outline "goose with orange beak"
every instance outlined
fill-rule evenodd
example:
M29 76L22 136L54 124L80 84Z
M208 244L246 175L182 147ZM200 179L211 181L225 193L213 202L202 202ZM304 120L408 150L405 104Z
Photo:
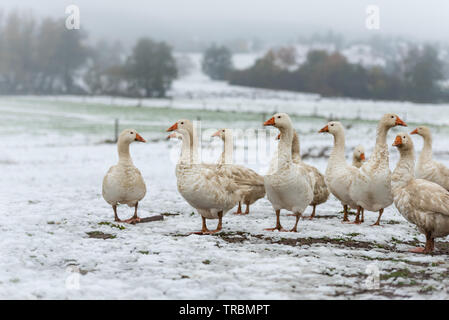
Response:
M356 167L356 168L360 168L363 164L364 161L366 161L365 152L365 148L361 145L359 145L354 148L353 155L352 165Z
M447 190L449 190L449 168L442 164L434 160L432 154L432 134L429 128L425 126L419 126L410 133L413 135L418 135L422 137L424 141L423 148L418 159L415 174L417 178L424 179L431 181L438 184Z
M119 136L117 144L119 159L118 164L111 167L108 171L103 180L102 193L104 200L111 205L114 211L115 221L129 223L135 224L141 221L137 214L138 204L144 197L146 193L146 186L139 169L135 167L130 156L129 147L132 142L147 142L133 129L126 129ZM132 218L125 220L120 220L117 214L117 206L120 204L125 204L136 209Z
M344 209L343 223L349 222L348 215L348 207L358 210L359 215L362 208L358 208L357 204L350 194L350 189L358 173L358 169L355 167L348 164L345 158L345 134L343 125L339 122L335 121L331 121L318 132L321 133L330 133L334 138L334 145L328 161L328 163L325 174L325 181L331 193L340 201ZM354 223L361 223L357 219Z
M422 179L416 179L414 175L415 160L413 143L410 137L407 133L399 133L394 140L393 146L397 148L400 154L400 158L392 175L392 188L394 199L394 203L397 209L406 220L416 225L419 231L426 236L426 242L425 247L420 247L409 250L412 252L419 253L431 253L434 249L434 239L438 237L446 237L449 233L449 192L439 185L430 181Z
M209 234L221 231L222 227L222 219L225 214L236 205L241 198L242 194L242 190L231 176L219 170L217 165L197 163L195 146L193 125L191 121L186 119L181 119L166 130L170 132L175 131L182 135L182 145L181 156L176 167L177 186L180 194L189 204L198 211L202 218L202 228L200 232L194 232L197 234ZM207 228L206 219L218 219L217 229L211 231Z
M325 203L328 199L330 193L328 188L326 184L324 175L316 168L304 162L301 157L300 151L300 147L299 136L295 130L292 143L292 157L293 161L299 165L303 166L308 172L314 176L315 181L314 192L313 190L314 196L312 201L309 206L312 206L312 213L308 218L312 221L316 214L316 207L321 204ZM277 168L277 155L274 156L270 164L270 167ZM276 139L280 141L280 133ZM294 216L294 214L289 214L286 216Z
M231 129L223 128L214 133L211 137L218 137L222 139L224 147L218 163L220 171L226 171L226 175L234 177L234 179L238 185L242 187L242 197L238 203L237 211L233 214L243 215L249 214L251 205L265 196L264 178L255 172L255 171L240 165L233 164L233 134ZM244 214L242 211L242 203L246 205L246 208Z
M385 209L393 203L393 197L391 189L391 172L389 166L389 157L388 146L386 141L388 132L391 128L398 126L407 126L405 122L400 119L398 115L391 113L383 115L378 123L377 130L376 143L369 160L364 163L359 170L354 180L350 190L350 197L356 202L358 207L368 211L379 212L378 217L373 226L379 226L381 217ZM359 221L358 214L355 221Z
M301 164L295 163L292 159L292 143L294 135L294 131L291 119L286 113L278 113L264 123L264 126L273 126L280 130L281 135L278 147L278 163L277 170L271 174L265 175L264 181L267 197L276 213L276 227L264 230L271 231L277 230L280 231L286 231L282 226L280 222L280 213L282 209L290 211L296 216L296 221L294 227L289 231L297 232L298 221L309 204L312 202L314 194L315 178Z

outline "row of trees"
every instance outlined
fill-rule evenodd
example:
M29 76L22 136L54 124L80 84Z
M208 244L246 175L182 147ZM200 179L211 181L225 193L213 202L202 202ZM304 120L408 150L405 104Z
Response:
M282 48L278 50L271 50L264 56L256 61L254 65L244 70L233 70L228 78L231 84L256 87L318 93L324 96L336 96L375 99L408 100L419 102L432 102L444 100L449 100L447 93L443 93L437 82L443 78L443 63L439 60L437 51L431 46L411 49L403 59L395 62L391 72L379 66L367 68L359 64L349 63L343 55L337 52L331 53L318 50L308 52L305 63L295 66L294 55L288 48Z
M139 40L129 55L125 55L120 43L110 44L102 40L94 46L87 45L87 34L80 30L66 30L64 20L45 19L39 22L31 14L14 11L0 21L0 94L103 94L152 97L163 97L177 75L176 62L170 46L163 42L158 42L145 38Z

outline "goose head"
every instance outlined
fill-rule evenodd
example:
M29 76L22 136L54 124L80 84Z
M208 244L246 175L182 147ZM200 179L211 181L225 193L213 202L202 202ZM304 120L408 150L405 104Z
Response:
M366 160L365 155L365 150L363 146L361 145L359 145L354 149L353 156L357 161L364 161Z
M135 141L142 142L146 143L146 140L140 136L138 132L134 129L124 129L119 136L118 140L118 144L129 144Z
M387 128L392 128L396 126L407 126L407 124L399 118L399 116L393 113L388 113L383 115L380 121L380 125L381 125Z
M292 122L288 114L284 113L276 113L275 115L268 120L264 122L264 126L273 126L281 130L284 129L288 129L292 128Z
M430 137L431 135L430 129L428 127L424 126L419 126L410 133L411 135L416 134L417 134L423 137Z
M324 127L320 130L319 129L319 133L327 132L335 136L336 135L339 133L345 132L344 131L343 125L339 122L337 121L331 121Z
M232 131L231 129L223 128L224 129L220 129L214 133L211 137L219 137L224 141L232 135Z
M165 131L170 132L175 131L181 133L187 133L191 135L193 134L193 125L191 121L186 119L181 119L176 122L169 128Z
M393 144L394 147L397 147L400 152L406 151L413 150L413 143L411 138L407 133L403 132L402 132L398 134L397 135Z

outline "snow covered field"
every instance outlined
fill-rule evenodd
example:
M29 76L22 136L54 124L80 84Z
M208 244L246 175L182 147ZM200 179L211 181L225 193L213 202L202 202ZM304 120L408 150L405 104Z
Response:
M391 206L382 217L381 227L369 227L377 219L377 213L366 212L366 222L360 226L341 224L341 206L333 197L318 209L315 221L301 220L298 233L273 233L262 230L275 224L275 216L268 201L263 199L256 203L248 216L225 215L222 233L208 236L188 235L201 228L201 219L177 192L174 170L179 141L165 141L165 130L179 118L201 119L203 129L222 127L260 129L262 123L274 110L290 112L300 137L302 153L310 156L304 159L324 172L327 158L316 156L332 145L332 137L316 132L325 125L328 117L340 118L347 127L347 155L349 159L353 147L360 143L366 147L368 158L374 145L376 120L385 112L396 112L409 123L408 132L421 123L431 125L435 136L434 156L449 166L449 107L403 103L324 99L311 95L233 87L220 82L211 82L197 73L173 85L174 100L143 100L103 97L0 97L0 142L2 149L0 156L1 179L0 188L0 298L25 299L363 299L433 298L446 300L449 296L449 241L438 238L436 254L429 256L407 253L409 247L422 244L424 237ZM104 142L113 138L113 120L120 118L120 128L134 127L149 143L132 145L131 153L147 184L148 193L140 204L140 217L164 214L164 221L133 225L114 224L112 208L101 198L101 181L107 169L117 161L116 145ZM221 143L204 137L207 161L217 159L221 151ZM268 155L247 164L263 174L270 159ZM132 217L132 209L123 206L118 209L120 218ZM281 216L284 227L292 227L294 217L286 217L285 212ZM399 154L390 147L390 165L393 169ZM414 138L417 149L421 149L422 139ZM396 129L387 136L393 142ZM209 221L209 227L213 228L216 221Z

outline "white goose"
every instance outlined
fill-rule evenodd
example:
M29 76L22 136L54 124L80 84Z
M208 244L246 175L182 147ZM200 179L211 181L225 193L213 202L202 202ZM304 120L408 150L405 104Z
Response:
M264 178L252 170L240 165L233 164L233 135L231 129L220 129L211 136L214 137L220 137L224 143L224 148L218 163L219 169L227 171L227 175L236 177L235 179L238 185L242 185L243 187L241 200L238 203L238 208L236 213L234 214L249 214L249 208L251 204L265 196ZM241 207L241 203L245 203L246 208L244 213L242 213Z
M359 145L354 148L353 155L352 165L357 168L360 168L363 164L364 161L366 161L365 152L365 148L361 145ZM361 208L361 217L360 222L364 222L364 210L365 209Z
M298 135L295 130L292 143L292 158L294 162L304 167L309 173L314 175L315 182L314 191L314 196L312 202L309 204L313 207L311 216L308 218L312 220L315 216L316 212L316 206L325 203L328 199L330 193L328 188L326 184L324 175L316 168L303 162L300 153L300 144ZM280 133L277 138L279 141L280 137ZM277 157L275 160L277 163Z
M350 189L353 184L355 177L359 174L359 170L346 162L345 153L345 135L343 125L339 122L334 121L330 122L318 132L322 133L325 132L333 135L334 139L334 144L328 163L325 174L325 181L331 193L342 203L344 210L343 222L349 222L348 215L348 206L354 209L358 208L358 215L360 210L357 205L357 204L350 194ZM359 223L359 221L354 221L354 223Z
M191 121L187 120L179 120L166 131L176 131L182 135L182 147L181 156L176 168L177 184L178 190L183 197L192 207L196 208L198 212L202 217L202 230L197 234L208 234L218 232L222 229L222 219L225 214L236 205L241 197L241 190L232 178L217 170L217 165L210 165L199 163L194 159L195 155L192 138L193 128ZM218 224L216 229L212 231L208 230L206 223L206 219L219 219Z
M356 168L360 168L363 164L364 161L366 161L365 154L365 150L363 146L361 145L359 145L354 148L353 155L352 165L356 167Z
M410 137L407 133L399 133L394 141L393 146L397 147L400 153L400 159L392 175L392 189L394 197L394 203L399 212L410 222L416 225L420 231L426 236L426 244L424 248L420 247L412 249L409 251L420 253L431 253L434 249L434 239L437 237L443 237L449 234L449 192L439 185L430 181L422 179L415 179L414 174L415 159L413 143Z
M296 215L296 221L294 227L290 230L297 233L297 227L299 219L306 208L312 202L314 194L313 193L315 183L314 176L307 171L304 167L296 163L292 159L292 143L294 132L290 117L284 113L278 113L264 123L265 126L274 126L280 130L281 136L278 146L278 166L275 172L264 177L266 191L268 199L271 203L276 213L276 226L265 230L272 231L276 230L281 231L287 231L280 225L280 212L282 208L292 212Z
M369 211L379 211L378 220L372 226L380 225L380 220L383 213L384 209L393 203L393 196L391 190L391 172L389 166L389 156L388 147L386 141L388 130L396 126L408 126L395 114L385 114L378 123L377 130L376 144L369 160L365 162L359 170L359 174L357 175L351 187L350 194L351 198L357 203L359 212L362 208ZM358 221L359 213L355 220Z
M103 178L102 193L104 200L111 205L114 211L115 221L119 222L134 223L141 221L137 214L138 205L139 201L143 199L146 193L146 186L139 170L133 164L129 151L129 146L133 141L147 142L133 129L125 129L120 135L117 143L119 159L118 164L111 167ZM135 211L133 217L124 221L120 220L117 214L117 204L125 204L131 207L135 207Z
M449 168L448 168L442 164L437 162L432 159L432 135L429 128L424 126L420 126L411 132L411 134L417 134L423 137L424 143L422 151L418 159L416 170L415 174L417 178L421 179L425 179L438 184L447 190L449 190Z

